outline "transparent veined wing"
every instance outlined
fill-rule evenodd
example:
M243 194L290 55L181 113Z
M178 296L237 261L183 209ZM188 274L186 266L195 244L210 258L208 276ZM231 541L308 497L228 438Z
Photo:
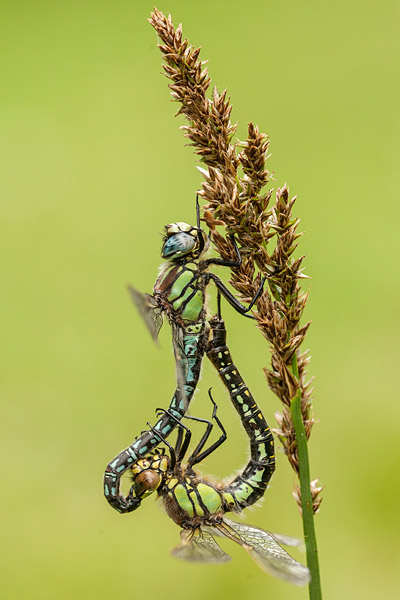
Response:
M143 294L130 285L128 285L128 289L131 295L133 301L144 321L151 335L156 343L158 343L158 335L163 323L163 314L154 297L149 294Z
M193 562L222 563L231 560L231 557L222 550L209 532L199 529L193 530L181 530L181 543L171 551L172 555L177 558Z
M176 372L177 386L180 391L181 398L183 402L185 413L188 407L188 402L185 391L185 383L187 379L189 368L188 359L186 355L183 339L183 331L181 327L175 323L171 323L172 335L172 341L175 360L176 368Z
M131 295L133 301L144 321L153 339L158 345L158 335L163 323L163 313L161 309L153 296L139 292L132 286L128 284L128 289ZM182 395L185 411L187 408L187 402L184 387L188 370L187 358L185 355L184 345L182 339L182 329L172 322L172 338L176 367L176 373L178 388Z
M274 532L269 532L272 536L279 544L287 546L296 547L300 547L304 546L304 542L301 539L283 534L278 533Z
M310 580L310 576L309 569L294 559L282 548L271 534L254 526L246 524L225 520L221 523L214 526L224 535L242 546L259 566L268 573L293 584L301 586L307 584Z

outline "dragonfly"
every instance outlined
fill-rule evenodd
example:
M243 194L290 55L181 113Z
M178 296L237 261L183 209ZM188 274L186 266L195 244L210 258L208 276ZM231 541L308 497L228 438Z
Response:
M279 544L294 545L294 539L271 533L249 524L231 521L225 517L228 512L238 513L258 500L264 493L275 467L274 441L267 423L233 361L226 343L226 332L223 320L218 315L210 321L212 337L208 347L208 353L230 395L231 401L238 413L250 441L251 454L248 464L229 484L214 483L205 477L200 477L193 468L218 448L227 438L226 432L217 414L217 407L209 389L209 396L214 406L211 421L187 415L184 418L207 422L206 431L184 465L182 464L191 440L192 431L177 419L178 433L174 448L157 431L152 431L168 449L154 449L131 467L134 493L139 501L156 491L168 515L181 529L181 542L171 551L175 557L193 562L222 563L231 559L221 548L214 537L225 537L243 547L260 567L270 574L296 585L305 585L311 580L308 568L292 558ZM204 450L213 426L213 420L221 431L219 439Z
M171 324L174 353L177 367L177 386L167 411L162 414L153 429L144 431L127 448L123 450L107 465L104 476L104 495L112 507L121 513L131 512L137 509L140 504L131 489L126 497L121 490L121 477L135 462L157 446L159 439L156 434L160 433L165 438L170 434L187 411L199 379L202 360L207 347L209 331L205 306L206 290L209 283L213 281L218 291L238 313L246 316L253 306L262 291L265 277L262 281L254 297L247 307L240 303L218 276L208 270L213 265L236 267L241 265L241 256L233 235L228 236L233 246L235 258L231 260L216 258L203 258L210 245L210 237L200 228L200 208L197 200L197 227L181 222L175 222L166 226L161 255L165 260L154 286L153 294L144 294L129 285L130 293L154 340L157 341L165 314Z

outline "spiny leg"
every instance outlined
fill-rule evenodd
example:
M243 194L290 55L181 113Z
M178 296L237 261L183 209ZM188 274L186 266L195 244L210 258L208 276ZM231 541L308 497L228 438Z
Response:
M236 259L232 260L225 259L219 258L210 258L202 261L201 265L203 269L207 269L209 265L214 265L236 267L240 267L242 262L242 258L238 247L235 240L234 235L228 233L228 237L230 240L234 248L236 256Z
M179 465L182 461L187 451L188 447L190 443L192 433L188 427L187 427L179 420L173 415L166 410L161 408L155 409L158 414L164 413L168 413L171 418L175 421L178 427L178 432L174 451L176 458L175 464ZM185 437L182 444L183 432L185 432ZM160 434L157 434L160 438Z
M177 463L175 450L164 437L158 431L154 429L150 423L148 421L147 425L149 426L150 430L155 436L159 438L159 440L167 446L170 452L171 460L171 469L174 469Z
M180 451L182 446L183 438L183 429L179 427L177 431L177 436L175 444L175 451L178 456L180 456ZM191 437L191 432L189 432L189 433Z
M249 318L255 318L251 315L245 314L250 311L256 301L259 297L263 290L264 283L268 276L264 276L255 294L250 303L247 307L240 303L230 290L229 290L218 276L212 273L207 273L207 277L208 281L213 280L218 290L235 310L244 316L246 316Z
M267 279L267 275L264 276L252 300L247 308L237 300L235 296L230 291L223 283L219 277L211 273L210 272L208 279L212 279L215 283L218 289L232 306L241 314L245 315L245 313L249 312L262 292L265 281ZM236 256L236 260L229 260L218 258L211 258L202 262L202 267L205 268L212 264L223 266L240 267L242 263L242 258L234 236L230 233L227 237L229 238L234 248Z
M211 387L208 392L211 401L213 405L212 419L216 422L222 433L219 439L215 442L206 450L201 452L208 439L213 428L213 423L209 420L193 416L185 415L184 418L207 424L206 430L201 439L192 453L188 460L188 469L200 462L208 456L220 446L227 438L226 432L220 420L217 416L217 405L211 396ZM180 421L170 414L172 419L176 421L179 430L178 433L177 442L175 446L176 464L179 465L183 459L190 443L192 432ZM166 413L166 409L157 409L157 413ZM164 438L157 432L154 433L164 442ZM185 438L182 445L182 433L185 429ZM167 446L171 449L170 445L165 441Z
M204 242L203 236L201 232L200 221L200 207L198 199L198 194L196 194L196 220L198 236L199 246L199 254L201 254L204 248L205 243Z
M178 428L178 434L175 446L175 452L177 456L177 464L180 464L184 457L190 444L192 433L190 429L172 415L170 415L172 419L176 421ZM191 456L198 454L203 447L209 436L213 427L213 423L209 420L188 415L183 417L197 422L206 423L207 425L206 431L199 443L196 447ZM215 407L212 418L215 418L216 406L211 396L210 389L209 391L210 397ZM166 409L159 408L156 412L163 413L167 413ZM185 438L182 445L183 432L185 429ZM222 424L220 426L223 430Z
M175 452L177 456L181 456L181 449L183 438L183 433L186 428L185 440L187 436L189 439L188 445L190 441L191 435L191 431L183 426L184 427L178 427L178 431L176 440L175 445ZM176 424L180 424L180 422L168 409L158 408L155 411L158 418L163 414L168 415ZM181 457L181 461L182 459L184 457Z
M211 393L211 387L208 391L210 399L213 404L213 409L212 418L217 424L222 433L219 439L215 442L206 450L202 452L201 451L208 439L213 426L212 422L208 422L207 429L199 443L188 460L188 467L191 468L206 458L220 446L227 438L226 432L220 420L217 416L217 405L213 399ZM194 418L189 416L186 415L186 418ZM195 417L194 420L198 420Z
M219 289L217 287L217 311L218 317L221 321L222 318L221 313L221 294Z
M212 273L207 273L207 284L212 279L216 285L218 292L223 294L225 298L237 312L249 318L255 319L252 315L248 315L245 313L249 312L259 297L263 290L264 283L268 276L264 276L255 294L250 303L247 307L240 303L230 290L229 290L218 276ZM229 234L228 236L234 248L236 255L236 260L227 260L219 258L211 258L201 262L201 268L208 268L209 265L214 264L223 266L238 267L242 264L242 259L240 252L233 234ZM218 313L220 317L220 308L219 306Z
M213 424L210 420L198 417L196 417L189 415L185 415L184 419L185 418L195 421L199 422L204 423L207 425L205 433L193 452L192 451L192 456L196 455L200 452L208 438L213 428ZM210 393L211 387L208 393L209 393L210 396Z

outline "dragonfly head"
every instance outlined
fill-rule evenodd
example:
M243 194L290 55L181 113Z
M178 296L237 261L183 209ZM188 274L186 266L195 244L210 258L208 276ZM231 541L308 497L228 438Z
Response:
M183 222L177 222L165 226L166 233L161 253L162 258L172 261L192 260L197 258L209 247L209 240L204 231L200 228L195 227Z
M133 479L133 489L136 497L141 500L156 491L162 482L165 475L169 467L170 459L165 455L157 452L153 454L137 461L131 468Z

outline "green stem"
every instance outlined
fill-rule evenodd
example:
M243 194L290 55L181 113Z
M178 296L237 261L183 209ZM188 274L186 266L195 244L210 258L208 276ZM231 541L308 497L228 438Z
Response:
M299 460L299 473L301 497L303 527L307 558L307 565L310 571L311 579L309 586L309 596L310 600L321 600L322 596L319 569L317 545L314 523L314 518L310 482L310 472L306 433L301 412L301 390L300 387L291 402L291 412L294 428L296 435ZM299 377L296 352L292 359L292 369L293 373L298 380Z

